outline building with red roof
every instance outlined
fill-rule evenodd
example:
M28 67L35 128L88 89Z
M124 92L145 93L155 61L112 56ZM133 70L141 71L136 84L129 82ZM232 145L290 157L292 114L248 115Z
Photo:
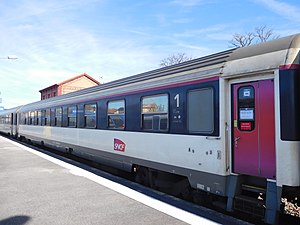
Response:
M41 94L41 100L42 100L46 99L65 94L75 91L94 86L99 85L100 85L100 82L99 82L84 72L83 74L81 74L66 80L57 84L52 85L43 89L39 91Z

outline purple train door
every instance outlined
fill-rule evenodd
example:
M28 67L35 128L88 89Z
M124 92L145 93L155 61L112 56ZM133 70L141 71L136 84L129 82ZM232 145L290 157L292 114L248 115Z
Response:
M237 84L234 84L232 89L233 105L233 136L232 140L233 152L233 172L239 174L243 174L268 178L274 179L276 176L275 141L275 127L274 104L274 83L272 79L253 82Z

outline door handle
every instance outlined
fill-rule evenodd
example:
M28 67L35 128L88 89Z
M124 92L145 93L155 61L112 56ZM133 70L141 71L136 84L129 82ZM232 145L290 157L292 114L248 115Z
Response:
M240 137L236 137L234 140L235 144L235 147L237 147L239 139L240 139Z

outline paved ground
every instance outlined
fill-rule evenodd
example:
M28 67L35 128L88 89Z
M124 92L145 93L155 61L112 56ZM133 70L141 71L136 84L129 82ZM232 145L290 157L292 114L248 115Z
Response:
M175 225L186 224L184 218L180 220L162 212L153 208L153 204L151 207L117 192L98 183L77 172L72 169L58 165L39 156L34 153L14 144L5 138L0 137L0 225L13 224L13 225L34 224L42 225L53 224L68 224L72 225L81 224L152 224L166 224ZM201 220L195 220L195 224L201 222ZM208 223L204 220L203 225ZM184 213L181 217L185 217Z

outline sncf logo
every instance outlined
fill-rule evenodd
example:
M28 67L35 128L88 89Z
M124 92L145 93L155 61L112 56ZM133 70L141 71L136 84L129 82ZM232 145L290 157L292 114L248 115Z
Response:
M114 138L114 150L124 152L125 150L126 144L122 141L118 139Z

